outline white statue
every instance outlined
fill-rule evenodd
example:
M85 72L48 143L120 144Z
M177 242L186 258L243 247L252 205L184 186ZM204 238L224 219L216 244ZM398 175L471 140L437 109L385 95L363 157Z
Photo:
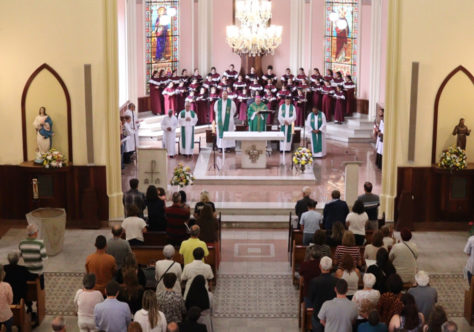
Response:
M52 130L53 122L49 115L47 115L45 107L40 107L38 116L34 119L33 125L35 128L37 135L37 150L35 162L38 163L42 163L43 160L41 156L50 150L52 146L52 137L54 134Z

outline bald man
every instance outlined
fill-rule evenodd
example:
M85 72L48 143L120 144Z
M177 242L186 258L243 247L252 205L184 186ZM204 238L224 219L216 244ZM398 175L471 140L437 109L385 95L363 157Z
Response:
M208 256L209 252L206 243L200 240L199 241L200 227L197 225L193 225L190 230L190 238L182 242L179 253L183 256L184 261L184 265L191 263L194 259L193 252L195 248L201 247L204 251L204 256Z
M129 242L121 238L123 231L122 227L119 225L114 225L111 230L113 237L107 241L106 253L114 257L117 265L117 269L121 269L123 261L126 255L132 251L130 247Z

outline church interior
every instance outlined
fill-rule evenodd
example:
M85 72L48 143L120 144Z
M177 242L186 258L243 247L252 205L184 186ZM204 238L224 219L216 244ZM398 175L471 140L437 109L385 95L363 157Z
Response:
M469 131L474 124L474 49L472 29L473 0L414 0L17 0L0 2L0 40L4 46L1 51L0 110L6 125L0 132L3 147L0 159L0 331L244 331L474 331L474 196L474 143ZM165 297L174 295L186 306L177 317ZM77 299L95 292L102 296L95 306ZM107 311L113 300L130 314ZM103 272L109 260L113 266L108 279ZM208 272L193 272L199 262ZM369 300L368 291L378 293L375 301Z

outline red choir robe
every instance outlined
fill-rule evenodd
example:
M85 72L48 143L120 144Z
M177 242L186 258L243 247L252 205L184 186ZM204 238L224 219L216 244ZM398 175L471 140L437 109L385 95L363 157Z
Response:
M186 87L177 87L175 91L176 92L175 96L176 100L177 110L180 111L184 109L185 100L187 95L187 91Z
M239 91L239 92L243 90L243 89L248 87L248 84L245 82L244 81L240 82L237 81L233 83L233 88L235 91Z
M230 85L227 83L220 82L219 84L218 82L217 89L220 90L222 93L222 91L226 91L228 86Z
M253 83L249 86L249 90L255 92L259 92L261 96L261 92L263 91L263 89L262 85L258 84L259 83L255 84Z
M190 96L185 97L185 101L186 103L190 103L190 106L191 110L195 111L195 113L197 109L196 102L196 97L194 96L188 95Z
M197 105L196 111L198 118L198 124L200 125L209 123L209 115L208 100L206 92L203 93L196 96L196 107Z
M344 88L346 99L346 107L345 114L349 116L351 116L356 110L356 105L355 90L356 86L355 86L354 82L350 81L344 83Z
M193 75L192 74L190 82L191 80L192 82L195 78L199 84L202 80L202 76L200 75Z
M200 84L196 83L191 83L193 84L190 84L188 88L188 92L192 92L191 91L195 93L195 95L198 94L200 88Z
M180 76L180 82L184 83L186 87L191 81L190 76Z
M295 122L296 126L303 126L304 118L305 114L306 98L304 95L299 95L295 97L295 103L294 103L296 110L297 117Z
M318 110L321 110L322 100L322 95L321 93L322 87L319 83L319 80L318 83L315 83L311 85L312 95L312 106L314 106L318 108Z
M344 122L345 104L345 96L343 91L335 91L334 95L333 96L335 101L334 112L334 120L340 122Z
M294 75L292 74L284 74L283 76L282 74L281 81L281 82L287 84L285 83L289 80L287 79L290 79L294 80Z
M320 75L311 75L310 80L312 83L321 82L325 79Z
M331 85L335 87L340 86L342 87L344 83L344 80L339 78L334 78L331 84Z
M160 82L156 80L150 79L149 84L151 108L152 113L156 115L161 114L163 114L163 109L162 105L163 101L163 97L161 93L160 84Z
M248 93L248 92L244 94L243 92L240 92L238 97L239 105L239 109L238 107L239 113L239 120L244 121L248 120L247 119L247 102L250 97Z
M223 75L224 76L229 80L232 82L233 82L237 81L238 75L239 75L237 71L233 70L234 71L226 70Z
M264 103L266 103L268 110L275 110L276 108L276 104L277 100L276 95L275 97L273 93L265 93L264 97L263 95L263 99ZM273 114L271 113L269 113L267 117L267 124L269 124L273 123Z
M298 85L305 83L306 83L307 78L306 75L297 75L296 79L294 80L298 82Z
M255 79L259 80L258 79L258 78L257 74L252 74L250 73L246 75L245 78L247 80L248 84L252 84Z
M327 122L331 121L334 107L333 104L333 100L332 96L335 92L334 87L328 86L323 86L321 92L323 96L322 99L322 110L325 115Z
M209 104L209 121L211 124L214 120L214 105L216 101L220 98L220 95L217 93L212 93L214 94L210 94L208 98Z
M214 85L216 85L220 82L221 78L221 75L217 73L210 75L211 81L212 81Z
M263 76L262 74L262 79L265 85L270 84L272 84L276 82L276 75L274 74L264 74Z
M267 89L271 91L274 95L277 91L277 89L275 85L273 84L268 84L266 85L265 85L264 89L267 90Z
M281 90L277 92L278 105L280 106L285 103L285 99L287 96L291 96L291 92L287 90L285 91Z
M175 113L179 111L177 108L177 106L175 94L176 93L175 88L170 88L168 87L164 89L162 93L164 97L164 105L165 113L166 115L171 108Z

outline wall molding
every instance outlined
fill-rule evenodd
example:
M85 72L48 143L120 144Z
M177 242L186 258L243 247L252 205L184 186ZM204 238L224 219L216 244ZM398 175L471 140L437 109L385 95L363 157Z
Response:
M376 105L379 101L380 97L380 84L381 62L381 53L382 37L381 33L382 27L382 1L375 1L371 3L371 43L370 70L369 93L369 113L368 117L370 121L376 119Z

